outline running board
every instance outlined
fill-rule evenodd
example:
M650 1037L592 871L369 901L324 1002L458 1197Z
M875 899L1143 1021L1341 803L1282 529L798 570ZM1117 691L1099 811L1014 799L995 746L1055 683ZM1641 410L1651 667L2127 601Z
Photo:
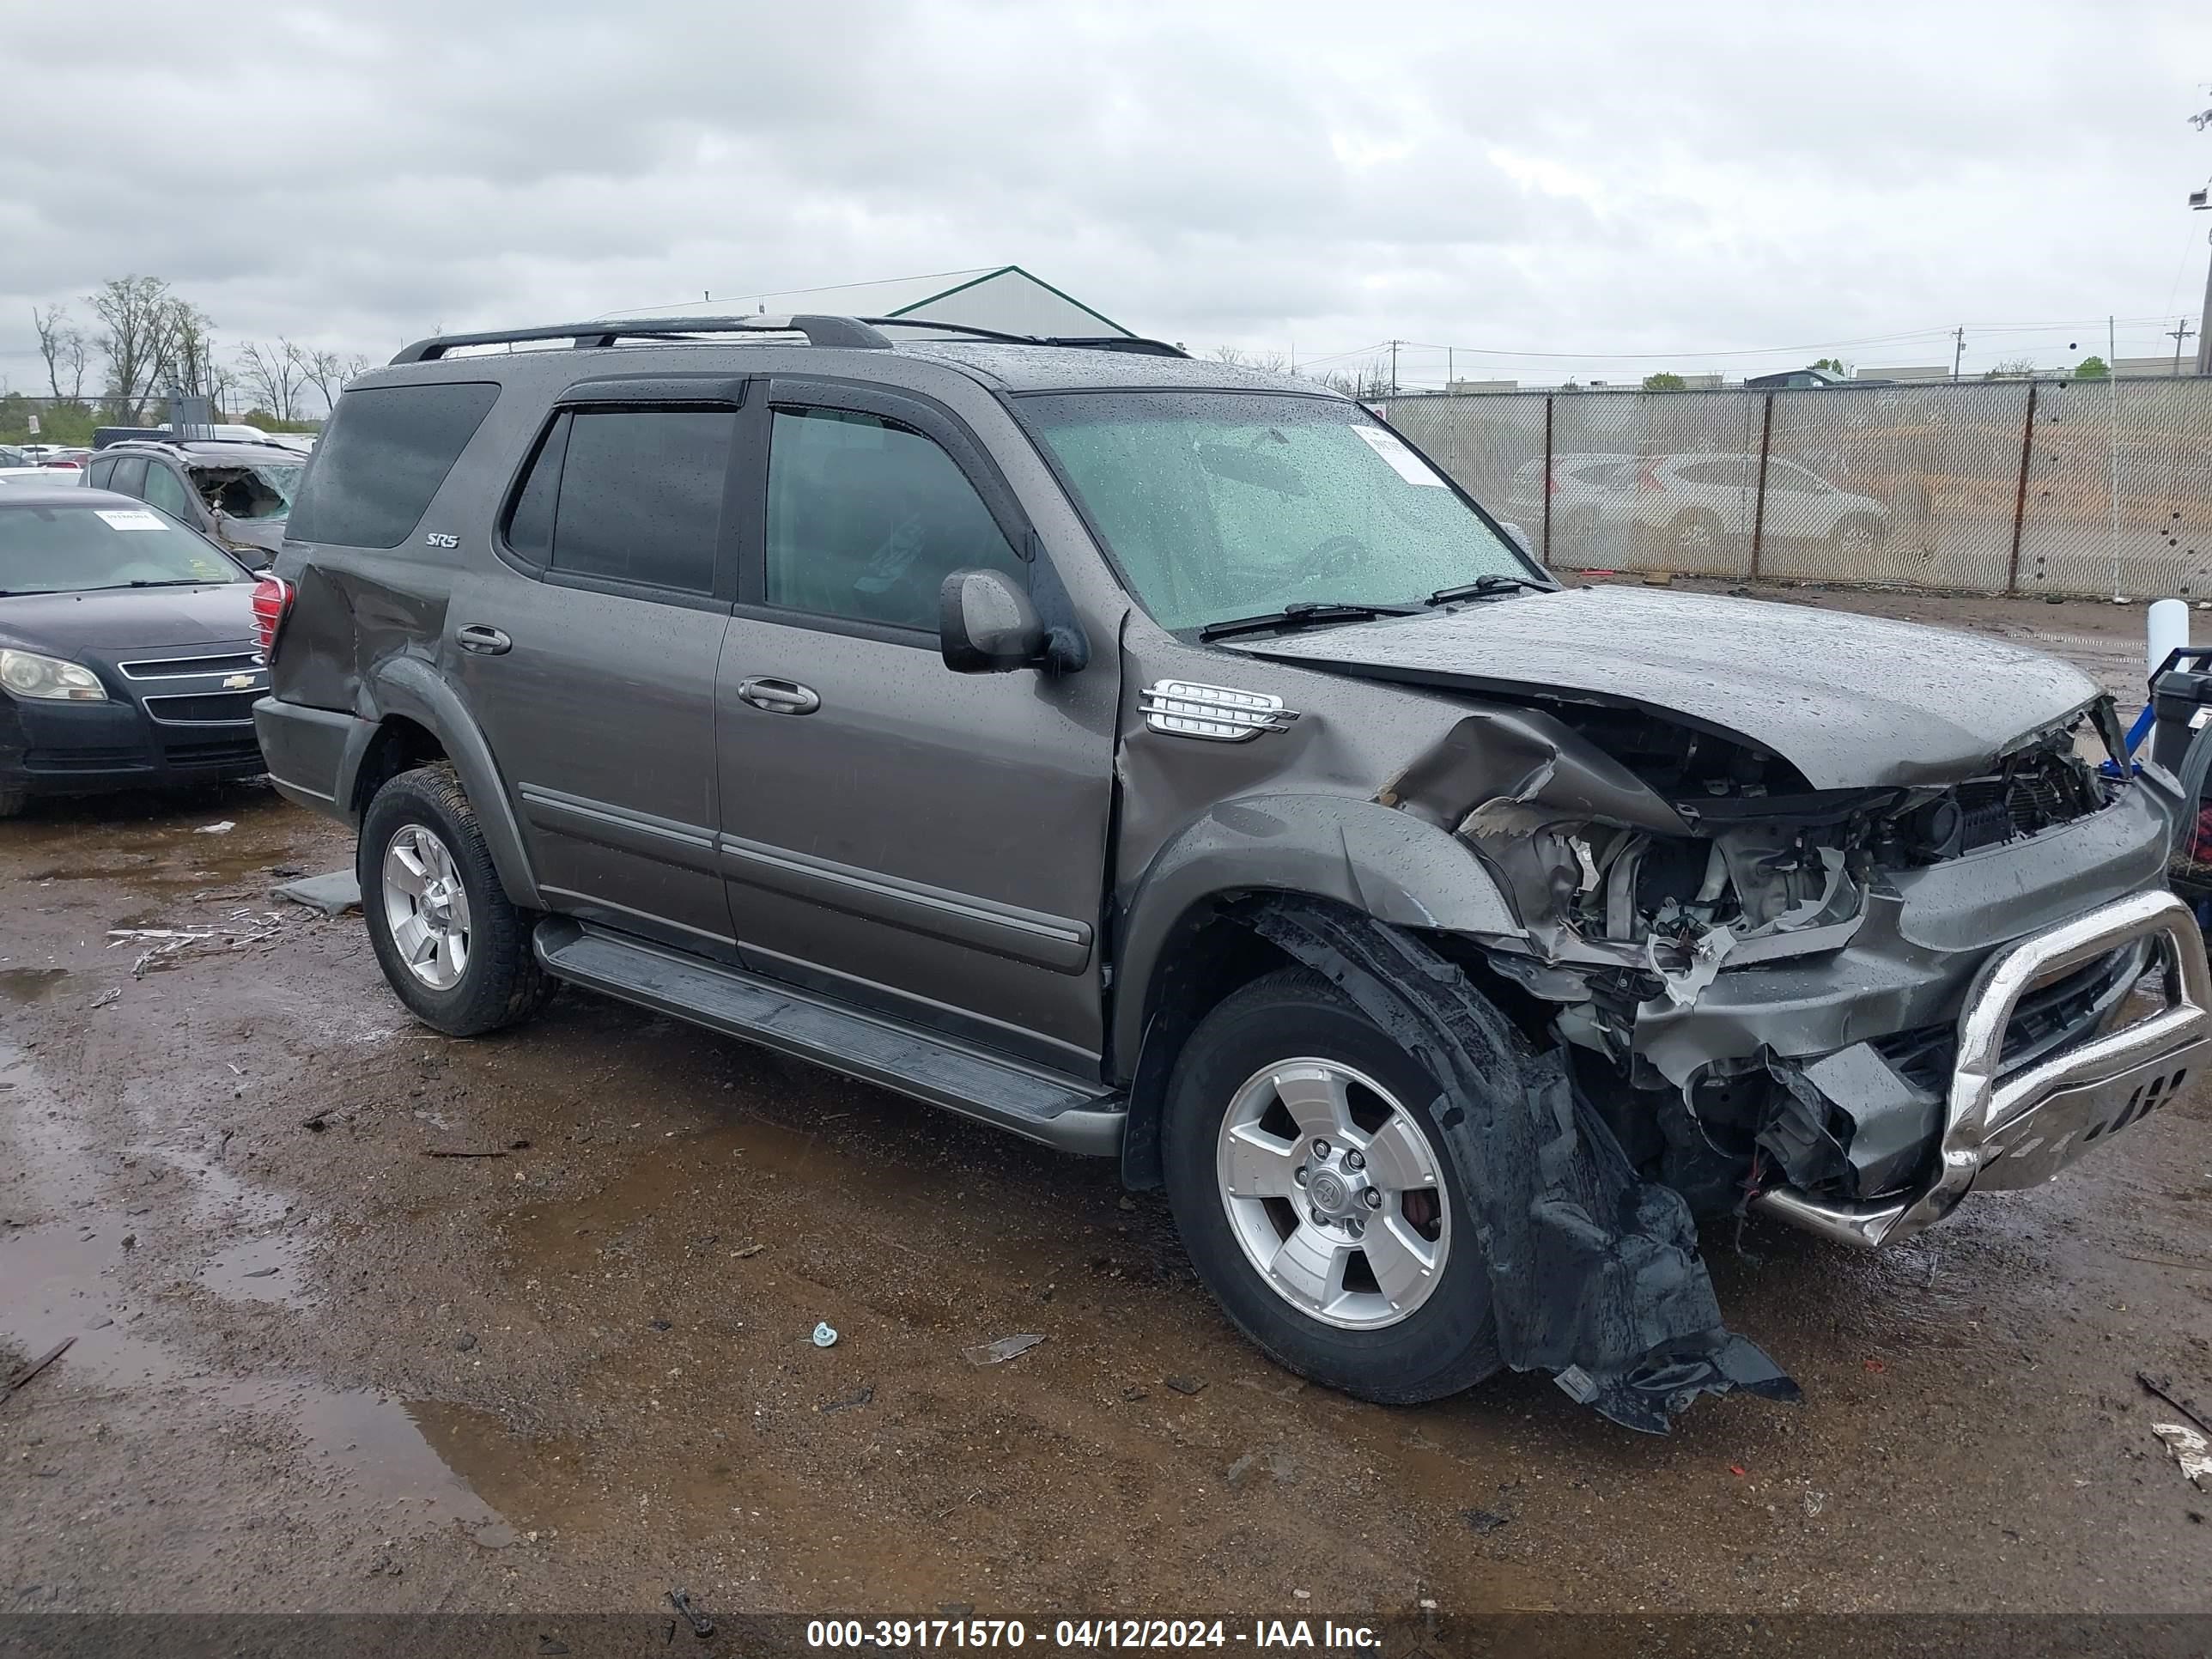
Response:
M1091 1156L1118 1156L1127 1113L1121 1096L961 1045L941 1036L830 1003L787 985L646 945L565 917L540 921L534 933L535 953L544 968L556 977L664 1014L740 1038L959 1113L1061 1151Z

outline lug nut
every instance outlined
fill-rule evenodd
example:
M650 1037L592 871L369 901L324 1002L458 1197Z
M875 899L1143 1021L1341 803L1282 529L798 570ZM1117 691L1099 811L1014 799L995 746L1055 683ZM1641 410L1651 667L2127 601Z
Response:
M1295 1183L1303 1186L1307 1183L1309 1177L1309 1170L1307 1166L1300 1165L1294 1170L1293 1179Z
M1364 1237L1364 1223L1358 1218L1351 1218L1345 1224L1351 1237L1356 1239Z
M1382 1206L1383 1198L1380 1190L1370 1187L1364 1190L1363 1199L1366 1207L1371 1210L1378 1210Z
M1345 1166L1350 1170L1358 1171L1364 1168L1364 1158L1359 1152L1353 1150L1346 1152L1344 1158Z
M1326 1160L1330 1155L1330 1144L1324 1139L1316 1138L1312 1144L1313 1155L1316 1159Z
M1325 1226L1328 1224L1328 1218L1319 1207L1315 1207L1310 1212L1310 1218L1316 1226Z

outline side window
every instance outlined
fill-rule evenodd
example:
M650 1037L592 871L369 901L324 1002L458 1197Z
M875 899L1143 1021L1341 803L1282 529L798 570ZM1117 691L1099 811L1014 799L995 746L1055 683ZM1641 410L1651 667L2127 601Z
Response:
M498 385L481 382L433 382L425 384L360 388L343 393L319 443L290 514L289 534L310 541L365 548L394 548L407 539L499 395Z
M143 498L147 462L142 458L131 457L118 459L116 464L110 489L135 496Z
M582 410L566 415L541 447L510 516L507 535L514 550L562 572L702 594L714 592L723 499L735 439L737 416L732 410Z
M112 458L94 459L88 468L88 485L94 489L112 489L110 480L117 462Z
M971 484L944 450L916 432L876 416L832 410L774 410L769 473L765 597L769 604L831 617L935 632L942 580L953 570L979 567L999 568L1025 583L1028 574Z
M152 506L187 525L198 524L198 518L185 489L173 471L160 463L148 463L143 498Z

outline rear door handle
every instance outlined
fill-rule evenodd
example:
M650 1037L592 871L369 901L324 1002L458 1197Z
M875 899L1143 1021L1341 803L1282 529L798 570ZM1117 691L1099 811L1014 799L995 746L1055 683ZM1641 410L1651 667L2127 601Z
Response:
M457 630L456 641L462 649L483 654L502 654L510 650L513 642L509 635L498 629L483 625L465 625Z
M811 689L785 679L754 677L741 683L737 692L741 701L767 712L792 714L809 714L820 708L820 697Z

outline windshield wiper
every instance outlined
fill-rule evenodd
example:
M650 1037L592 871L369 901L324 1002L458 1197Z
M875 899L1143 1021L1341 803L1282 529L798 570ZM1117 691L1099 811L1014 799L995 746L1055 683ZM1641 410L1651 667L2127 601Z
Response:
M188 585L191 586L210 585L222 581L224 578L182 578L155 580L136 579L124 585L131 588L145 588Z
M1442 588L1432 593L1424 603L1430 607L1474 599L1492 596L1521 588L1544 592L1558 591L1552 586L1528 578L1499 573L1490 573L1466 584Z
M1370 620L1385 616L1418 615L1419 607L1383 604L1303 601L1287 605L1279 611L1213 623L1200 628L1198 637L1204 641L1243 634L1293 629L1319 625Z

